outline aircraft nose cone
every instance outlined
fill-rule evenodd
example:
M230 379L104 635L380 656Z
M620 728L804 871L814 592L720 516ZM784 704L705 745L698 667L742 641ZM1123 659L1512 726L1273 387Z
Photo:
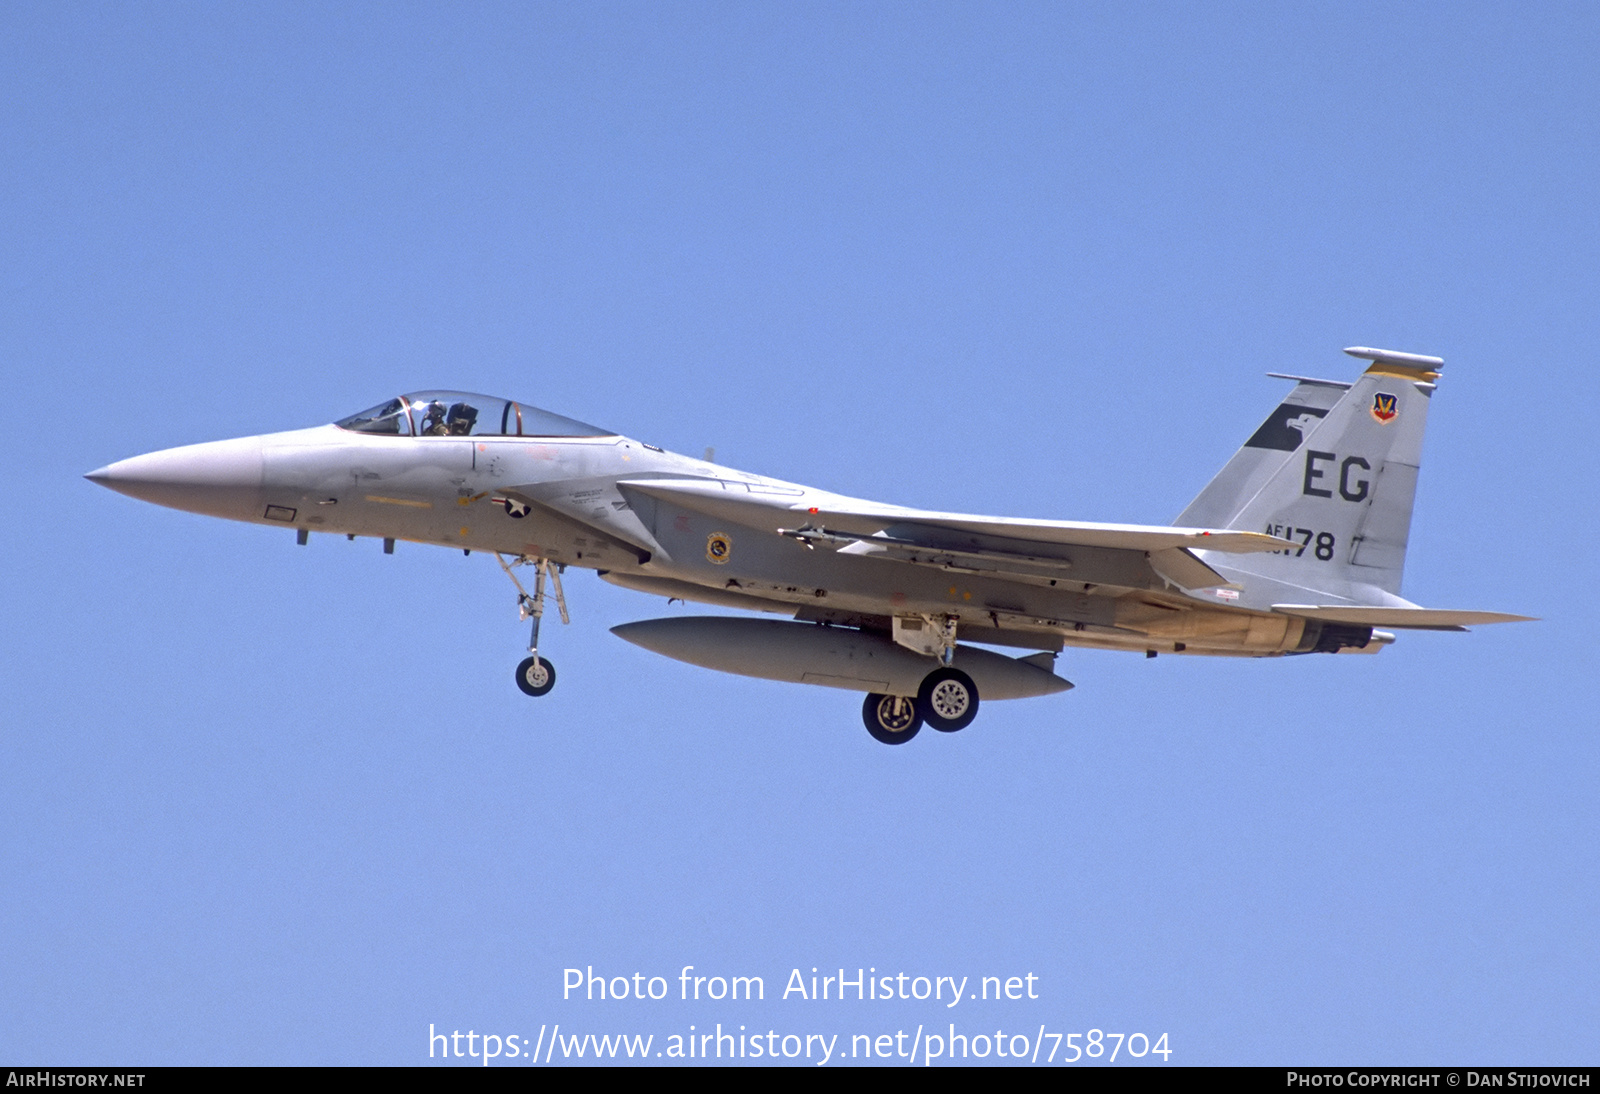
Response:
M253 519L259 515L263 468L262 443L258 436L180 447L129 458L87 473L84 478L114 491L149 502L188 511L237 519Z

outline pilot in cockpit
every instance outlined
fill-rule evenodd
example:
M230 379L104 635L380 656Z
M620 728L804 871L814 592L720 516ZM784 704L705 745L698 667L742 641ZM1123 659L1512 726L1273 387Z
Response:
M424 436L470 436L478 415L476 408L464 403L454 403L447 408L444 402L436 400L428 404L422 422L420 433Z

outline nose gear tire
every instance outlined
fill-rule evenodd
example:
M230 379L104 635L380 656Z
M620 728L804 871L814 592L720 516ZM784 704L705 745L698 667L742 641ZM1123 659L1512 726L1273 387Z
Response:
M522 661L516 668L516 684L522 692L531 697L538 697L546 694L554 687L556 675L552 664L544 658L530 656Z

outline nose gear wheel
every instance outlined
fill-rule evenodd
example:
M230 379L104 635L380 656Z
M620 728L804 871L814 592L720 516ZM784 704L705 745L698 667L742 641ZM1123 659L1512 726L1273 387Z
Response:
M548 660L541 657L534 656L524 659L516 668L516 684L529 697L538 697L548 693L554 687L556 675L553 666Z

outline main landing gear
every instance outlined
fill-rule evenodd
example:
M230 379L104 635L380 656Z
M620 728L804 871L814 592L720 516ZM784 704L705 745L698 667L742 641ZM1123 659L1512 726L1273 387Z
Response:
M560 576L563 567L544 558L531 559L523 555L509 563L497 552L495 557L518 590L519 619L532 619L530 642L528 649L530 655L518 664L515 675L517 687L530 697L544 696L555 686L556 674L552 663L539 655L538 650L541 623L545 607L547 580L554 595L563 625L570 622ZM534 594L530 595L513 572L513 567L532 564L535 568Z
M916 698L869 693L863 705L863 720L870 735L883 744L902 744L914 737L924 723L941 732L955 732L968 726L976 717L979 706L978 690L968 674L951 667L941 667L931 672L924 678Z
M916 700L902 696L893 696L871 693L866 696L863 708L863 720L870 735L881 743L893 745L902 744L916 736L923 723L923 717L917 708Z

